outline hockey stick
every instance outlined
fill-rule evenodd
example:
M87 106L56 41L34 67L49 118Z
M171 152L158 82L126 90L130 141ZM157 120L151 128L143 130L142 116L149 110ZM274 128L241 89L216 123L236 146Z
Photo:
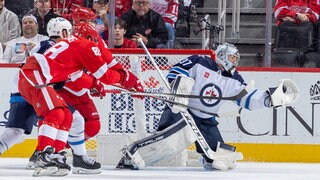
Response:
M34 83L27 77L22 69L20 69L21 74L23 75L26 80L30 83L30 85L38 89L40 89L48 86L58 84L56 83L41 84L36 84Z
M250 87L247 87L244 89L238 94L234 96L226 97L209 96L191 95L183 94L165 93L156 93L142 92L132 91L124 90L126 91L120 90L105 90L106 93L123 94L130 94L142 96L159 96L178 97L184 98L203 99L207 99L224 100L228 100L235 101L240 99L246 95L248 91L247 89Z
M180 113L187 123L192 130L200 146L208 158L213 159L226 158L226 155L212 151L210 147L206 141L202 134L195 123L195 122L191 115L187 112L180 112ZM152 63L155 67L156 68L158 73L162 79L162 80L166 85L166 87L170 90L171 88L168 82L164 77L160 70L155 61L144 44L141 38L138 39L138 40L142 46L147 55L150 59ZM238 157L233 159L236 159L234 160L243 159L242 154L243 153L239 153L239 155L235 155ZM249 92L249 88L254 85L252 84L254 83L248 83L252 85L248 86L247 93ZM231 153L228 153L229 157Z
M155 96L154 97L152 93L143 93L132 91L131 91L124 89L120 88L122 87L114 86L121 89L115 90L105 90L106 93L121 94L131 94L143 96L147 96L155 99L160 100L165 102L174 104L188 108L207 114L218 117L222 116L221 115L214 113L210 112L194 107L189 106L181 103L170 100L165 98Z

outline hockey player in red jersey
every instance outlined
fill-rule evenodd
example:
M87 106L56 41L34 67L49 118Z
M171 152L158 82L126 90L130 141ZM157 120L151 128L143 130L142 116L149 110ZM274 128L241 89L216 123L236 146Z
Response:
M54 151L58 153L64 148L66 142L72 119L71 114L65 102L50 85L66 81L71 81L75 83L81 78L85 77L85 73L83 73L83 67L92 73L93 76L105 84L112 84L119 83L124 87L128 89L132 89L143 92L143 88L137 78L129 71L121 69L114 70L108 67L101 55L100 49L94 41L98 41L98 33L91 34L94 30L90 25L82 22L79 35L93 41L87 40L78 36L73 36L67 39L62 40L46 51L44 55L36 54L27 59L26 63L21 69L19 79L19 90L21 94L34 108L38 116L43 117L43 124L39 127L38 142L39 150L42 151L38 155L36 166L39 166L39 174L49 175L56 172L60 165L65 165L65 163L58 164L51 161L50 157ZM77 84L80 86L91 89L95 84L91 80Z
M286 21L290 21L296 23L300 23L306 21L313 22L311 23L316 23L319 18L319 5L320 7L319 1L315 0L277 0L275 5L274 8L274 14L276 19L278 20L277 25L281 24L281 22Z

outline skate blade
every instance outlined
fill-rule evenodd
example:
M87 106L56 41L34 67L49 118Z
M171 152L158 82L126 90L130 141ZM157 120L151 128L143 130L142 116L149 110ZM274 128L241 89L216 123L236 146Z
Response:
M28 170L34 170L35 169L35 165L34 162L29 162L26 167L25 169Z
M101 173L101 169L88 169L80 168L76 167L75 169L75 166L72 170L72 173L75 174L99 174Z
M32 176L36 177L41 176L49 176L57 172L58 170L58 168L54 166L50 167L42 168L41 167L35 168L35 170Z
M49 175L51 176L64 176L68 175L69 171L69 169L58 169L58 171L52 174Z

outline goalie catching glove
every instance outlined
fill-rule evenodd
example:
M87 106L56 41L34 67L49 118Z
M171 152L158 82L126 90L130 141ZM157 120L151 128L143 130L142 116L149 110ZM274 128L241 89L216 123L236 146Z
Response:
M120 74L121 79L120 80L120 84L126 89L130 91L144 92L144 89L140 82L140 80L131 72L127 70L122 70L118 71ZM145 98L143 96L133 95L131 96L137 98L141 99Z
M269 94L270 98L269 107L278 107L289 104L293 103L298 97L299 95L299 91L295 83L290 79L281 79L278 83L278 85L274 87L270 87L268 91L266 92Z

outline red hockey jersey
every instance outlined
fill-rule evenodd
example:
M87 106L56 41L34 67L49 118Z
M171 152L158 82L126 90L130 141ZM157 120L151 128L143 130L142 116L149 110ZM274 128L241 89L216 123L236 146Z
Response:
M316 23L316 22L319 18L319 9L320 5L318 0L277 0L274 9L275 18L279 20L278 21L277 25L278 25L282 22L282 18L286 17L290 17L294 19L296 23L300 23L300 22L296 17L296 13L299 13L308 14L308 19L309 17L310 22Z
M24 65L23 69L38 69L39 66L46 80L45 84L46 83L54 83L69 80L73 82L83 77L85 73L83 71L84 68L91 72L94 77L101 80L105 84L114 84L120 82L120 74L116 71L112 69L108 68L107 64L103 57L101 52L94 42L78 37L72 36L71 38L65 39L59 42L52 47L46 51L44 55L38 54L34 54L38 64L28 63ZM88 88L88 85L82 84L83 87Z

